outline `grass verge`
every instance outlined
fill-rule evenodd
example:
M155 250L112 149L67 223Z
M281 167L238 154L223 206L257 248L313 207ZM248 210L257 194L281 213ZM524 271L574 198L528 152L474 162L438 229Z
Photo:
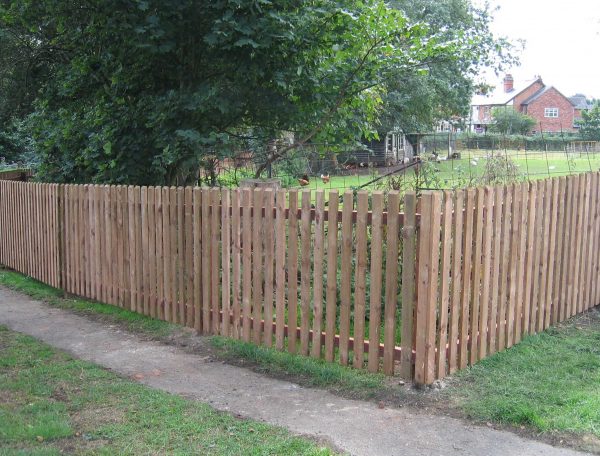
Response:
M49 303L53 306L89 315L101 316L106 320L123 325L128 330L156 338L168 337L179 327L170 323L152 318L114 306L76 297L63 298L63 292L20 273L0 268L0 285L25 294L35 299Z
M221 413L204 404L152 389L118 376L91 363L77 360L34 339L8 330L0 326L0 424L0 454L24 454L51 455L64 453L73 454L198 454L231 455L331 455L331 451L310 441L290 435L286 430Z
M221 337L210 337L210 343L193 344L194 337L187 334L183 344L189 349L196 350L235 365L243 366L274 377L287 379L303 385L324 388L346 397L382 400L389 405L415 405L474 419L531 430L528 435L542 433L552 441L565 435L572 446L600 451L600 431L600 312L593 310L537 335L528 337L517 345L482 361L471 368L457 373L442 392L415 392L407 386L399 387L393 379L342 366ZM82 299L62 299L62 292L15 272L0 269L0 284L60 307L122 324L133 332L171 343L179 343L172 336L182 328L115 307Z
M397 395L390 392L383 374L374 374L311 358L294 355L276 350L222 337L210 337L210 353L206 353L207 344L195 343L189 332L181 334L181 327L113 306L78 298L63 298L61 291L16 272L0 269L0 284L57 307L96 317L101 316L103 320L120 325L133 332L155 339L177 344L185 345L189 349L202 352L232 364L250 368L258 372L279 378L289 379L305 386L320 387L348 397L365 399L382 398Z
M361 370L345 367L335 363L329 363L321 359L317 359L300 356L236 340L219 337L212 337L212 344L220 358L237 365L248 365L258 371L274 377L291 379L303 385L324 388L351 397L366 399L378 397L386 389L385 378L384 374L374 374Z
M592 440L600 439L600 311L591 310L543 333L525 338L522 342L509 349L484 360L472 367L457 374L450 387L446 391L451 401L468 415L476 419L532 428L537 431L550 434L571 433L593 436Z

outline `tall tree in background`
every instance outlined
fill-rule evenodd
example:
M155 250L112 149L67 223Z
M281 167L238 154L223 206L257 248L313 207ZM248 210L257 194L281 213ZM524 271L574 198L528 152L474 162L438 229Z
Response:
M394 100L388 81L420 81L435 62L446 62L448 72L464 67L462 61L482 60L477 45L490 38L473 31L466 41L461 34L440 33L414 17L411 23L399 9L391 9L382 1L270 0L105 0L0 0L0 30L14 39L5 56L11 71L8 84L0 86L0 100L8 99L13 86L36 67L36 84L24 96L23 110L11 118L26 119L26 134L34 138L44 178L60 182L97 182L151 184L183 184L196 181L200 166L209 167L238 148L252 148L259 160L258 174L293 148L313 140L347 144L372 134L386 100Z
M412 22L420 21L429 24L429 35L443 42L461 42L462 55L458 58L439 58L426 63L426 71L399 74L388 83L388 89L384 98L385 112L379 130L383 133L393 130L402 130L405 134L430 132L440 120L459 120L467 117L474 86L483 67L491 67L499 71L506 65L514 65L517 60L514 54L515 47L505 39L500 37L494 37L489 27L492 20L492 12L487 5L477 7L469 0L392 0L391 5L403 11Z
M593 105L592 109L582 111L582 117L579 122L580 132L581 136L586 140L593 141L600 141L600 101L595 101Z

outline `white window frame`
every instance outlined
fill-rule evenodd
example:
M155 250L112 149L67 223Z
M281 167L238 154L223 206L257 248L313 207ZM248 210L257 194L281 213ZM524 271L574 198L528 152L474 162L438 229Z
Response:
M544 115L545 118L558 118L559 116L559 108L555 107L547 107L549 108L545 108Z

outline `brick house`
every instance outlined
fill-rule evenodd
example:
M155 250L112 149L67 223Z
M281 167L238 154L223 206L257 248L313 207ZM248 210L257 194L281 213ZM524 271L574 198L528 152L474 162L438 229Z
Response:
M584 95L579 94L569 99L554 87L545 85L540 77L515 85L511 74L506 74L502 86L487 94L476 94L472 100L470 121L472 131L484 133L492 122L492 109L500 107L510 107L530 116L537 120L533 132L556 133L577 131L577 121L581 116L581 112L588 105Z

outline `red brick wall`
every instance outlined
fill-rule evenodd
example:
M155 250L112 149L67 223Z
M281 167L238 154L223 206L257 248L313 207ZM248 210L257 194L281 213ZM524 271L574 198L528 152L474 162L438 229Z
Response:
M535 130L540 132L540 121L542 131L546 132L577 131L573 128L574 114L574 108L570 101L554 88L550 88L536 100L528 105L527 114L536 119L537 123ZM559 108L559 116L556 118L551 118L545 117L545 108Z
M545 86L540 80L536 80L535 82L514 98L513 105L516 110L523 112L523 109L521 105L523 101L527 100L528 98L532 96L537 92Z

